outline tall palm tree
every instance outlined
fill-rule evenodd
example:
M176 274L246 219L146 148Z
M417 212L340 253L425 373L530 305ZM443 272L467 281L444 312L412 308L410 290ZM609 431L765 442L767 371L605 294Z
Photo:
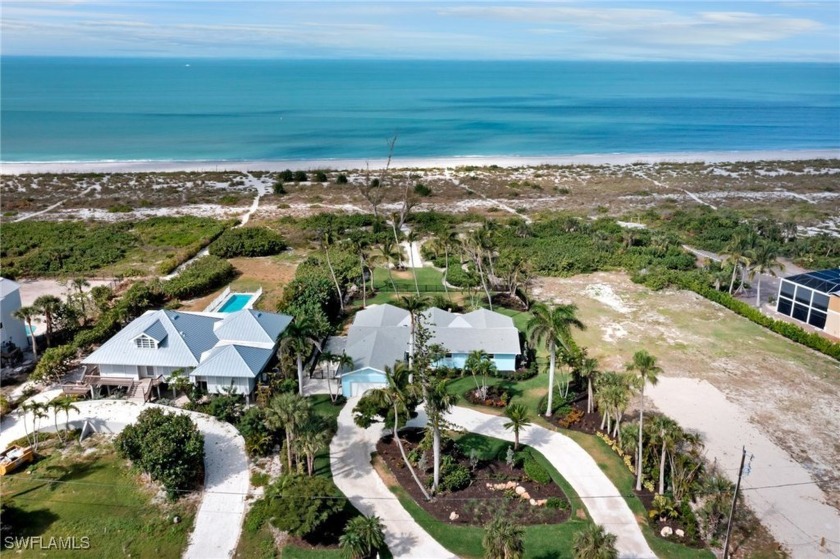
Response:
M367 559L372 557L385 547L384 526L378 516L357 516L348 521L344 528L344 532L339 539L339 545L347 559Z
M34 357L37 358L37 350L35 334L32 325L32 320L39 314L32 306L23 306L13 312L14 317L26 323L31 342Z
M442 281L448 298L451 303L451 294L448 289L448 278L450 254L454 249L457 244L458 235L453 229L448 229L434 238L430 244L430 248L438 255L443 252L445 259L445 267Z
M617 438L621 431L621 420L628 405L633 388L630 375L611 372L604 372L597 378L595 386L595 400L602 413L601 429L606 428L606 432Z
M441 458L441 433L445 424L444 417L457 402L457 396L448 391L448 379L433 379L424 389L424 397L428 422L432 430L433 440L433 475L432 494L437 492L440 480Z
M523 539L524 531L520 526L516 525L509 520L500 515L496 515L485 527L485 532L482 544L484 549L484 555L485 559L521 559L524 555L524 550Z
M43 315L46 323L46 329L47 345L51 346L51 336L54 330L55 318L60 309L62 302L58 297L51 295L42 295L33 301L33 306L39 314Z
M514 450L518 450L520 431L531 424L531 419L530 414L527 408L524 404L510 404L505 409L504 414L508 421L502 425L506 429L511 429L514 434Z
M416 270L413 256L414 252L412 246L415 243L419 240L419 238L416 232L411 229L405 236L406 241L408 249L410 267L412 268L412 272L415 285L416 294L419 298L420 295L419 286L417 278L417 274Z
M71 288L75 288L77 291L77 296L82 312L83 320L87 323L86 295L85 297L84 288L90 287L90 283L83 277L78 277L70 280L69 284Z
M665 481L666 459L668 451L676 446L681 434L681 430L676 422L670 418L664 415L656 415L652 420L652 427L659 445L661 446L660 457L658 492L660 495L664 494L665 488Z
M354 362L352 358L345 353L339 355L335 355L332 362L336 367L336 376L342 368L348 369L353 366ZM331 401L335 402L339 394L338 387L337 388L334 396L332 392L332 378L328 375L328 389L330 392Z
M643 443L642 439L643 435L644 397L644 391L646 384L656 385L658 381L658 375L663 371L657 364L657 360L645 350L640 350L635 353L632 360L626 367L628 371L635 371L637 375L641 391L639 421L638 450L636 466L637 470L636 487L636 491L641 491L642 487L643 467L642 469Z
M400 297L396 304L399 307L409 312L410 318L410 336L409 359L409 368L412 368L416 341L415 339L417 316L428 308L429 302L427 298L414 295L407 295Z
M366 273L369 268L368 263L370 256L369 247L370 243L366 236L358 235L354 235L350 240L353 250L358 257L360 266L363 298L363 308L366 308L367 286L367 282Z
M311 319L306 315L297 316L289 325L284 332L280 344L280 351L287 351L295 357L299 387L299 393L302 397L304 393L303 360L314 347L320 350L320 342L315 338L314 329L314 325Z
M528 333L529 341L534 347L544 343L549 351L549 375L548 398L546 417L551 417L553 410L553 390L555 379L557 347L562 347L570 351L572 347L572 340L571 331L573 327L581 330L585 329L585 325L577 318L577 306L573 304L558 305L551 309L543 303L536 303L532 308L533 317L528 321L526 329Z
M761 275L767 273L776 278L776 269L783 271L785 268L783 264L778 261L779 254L777 248L769 242L761 242L751 254L749 277L751 281L757 275L756 307L761 308Z
M585 349L584 349L577 365L576 370L579 376L586 379L587 383L587 413L592 413L594 410L594 402L593 385L595 381L600 373L598 369L598 360L595 358L587 357Z
M29 413L33 411L34 407L38 405L37 402L28 401L21 404L18 408L19 412L21 416L25 431L27 440L30 445L34 444L30 435L27 421L27 417Z
M78 413L80 411L78 407L73 404L74 400L67 396L54 399L49 404L53 411L54 415L54 422L56 430L63 444L66 442L65 438L58 429L57 422L58 413L61 411L65 413L65 434L69 432L69 414L72 410Z
M417 475L406 453L399 435L400 418L408 415L408 402L419 396L417 386L409 382L409 369L404 362L396 362L393 368L385 366L385 371L388 387L372 390L367 394L376 404L382 407L391 407L394 415L393 420L392 433L400 451L403 461L426 500L431 499L424 485Z
M487 298L489 309L492 310L492 299L489 287L489 279L484 268L485 254L488 242L488 236L485 230L480 229L473 232L466 237L464 245L464 249L471 257L476 267L482 287L484 290Z
M30 409L33 415L33 427L34 449L36 452L39 444L38 428L39 429L39 421L48 417L46 411L48 404L44 403L32 402Z
M615 535L606 532L603 526L595 524L591 524L574 535L573 542L574 559L618 559L618 552L615 545L617 539Z
M333 266L330 257L330 253L333 243L332 229L330 228L323 234L321 242L321 247L324 253L327 264L337 292L341 312L344 312L344 297Z
M266 420L269 426L274 429L283 429L285 433L287 452L287 461L288 471L292 473L292 460L293 442L297 433L310 417L311 413L311 404L309 400L297 394L286 392L273 397L266 411Z
M399 292L392 276L392 268L399 257L399 252L395 249L395 245L391 240L386 238L382 242L379 248L378 260L380 260L384 265L388 273L389 280L395 294L399 297Z
M328 444L328 433L318 421L314 424L310 424L307 428L300 431L294 441L296 447L299 454L305 456L307 473L311 477L314 472L314 456Z

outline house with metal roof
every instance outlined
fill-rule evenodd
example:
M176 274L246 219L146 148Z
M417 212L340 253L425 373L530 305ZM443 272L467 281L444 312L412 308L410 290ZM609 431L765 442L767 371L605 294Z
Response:
M798 274L781 279L777 300L777 312L822 330L831 335L840 338L840 268Z
M14 313L21 308L20 285L13 281L5 278L0 278L0 341L3 347L7 347L7 343L11 343L20 348L26 348L28 343L26 328L23 322L14 317Z
M336 374L341 380L342 392L346 397L362 394L367 390L387 386L384 367L393 367L396 362L407 361L410 343L411 319L409 311L387 304L369 307L357 313L346 337L332 337L325 348L332 353L344 353L352 359L352 365L339 369ZM430 308L423 313L424 323L429 329L431 344L439 344L447 351L446 356L436 366L463 367L470 352L477 350L484 350L491 358L499 371L515 371L517 358L521 353L519 334L510 317L491 311L482 309L465 314L452 313L438 308Z
M248 395L253 392L258 377L264 370L276 350L280 336L293 319L287 315L247 309L229 313L198 313L167 310L149 311L133 321L81 362L95 370L100 378L139 381L143 379L166 379L177 370L185 371L194 383L211 393L218 393L224 388L235 387L238 393Z

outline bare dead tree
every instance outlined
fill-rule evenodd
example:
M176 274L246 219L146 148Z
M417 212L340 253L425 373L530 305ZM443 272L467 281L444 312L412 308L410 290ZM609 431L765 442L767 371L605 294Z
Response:
M389 175L390 166L397 137L396 135L387 141L388 149L388 154L385 166L381 169L377 177L372 177L371 171L368 164L366 168L364 183L358 185L358 190L363 197L371 206L374 216L375 227L377 227L379 215L379 207L383 200L386 193L386 181Z

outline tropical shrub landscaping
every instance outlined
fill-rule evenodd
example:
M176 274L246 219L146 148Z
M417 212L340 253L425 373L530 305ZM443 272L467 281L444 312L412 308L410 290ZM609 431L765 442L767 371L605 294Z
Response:
M268 256L278 254L286 249L286 244L279 234L265 227L242 227L227 230L209 246L209 254L223 258Z

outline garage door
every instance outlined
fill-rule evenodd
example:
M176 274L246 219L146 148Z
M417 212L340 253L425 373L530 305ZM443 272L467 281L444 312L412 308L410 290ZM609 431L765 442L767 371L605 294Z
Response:
M369 390L387 387L387 384L383 383L361 383L357 382L351 384L351 396L358 396Z

